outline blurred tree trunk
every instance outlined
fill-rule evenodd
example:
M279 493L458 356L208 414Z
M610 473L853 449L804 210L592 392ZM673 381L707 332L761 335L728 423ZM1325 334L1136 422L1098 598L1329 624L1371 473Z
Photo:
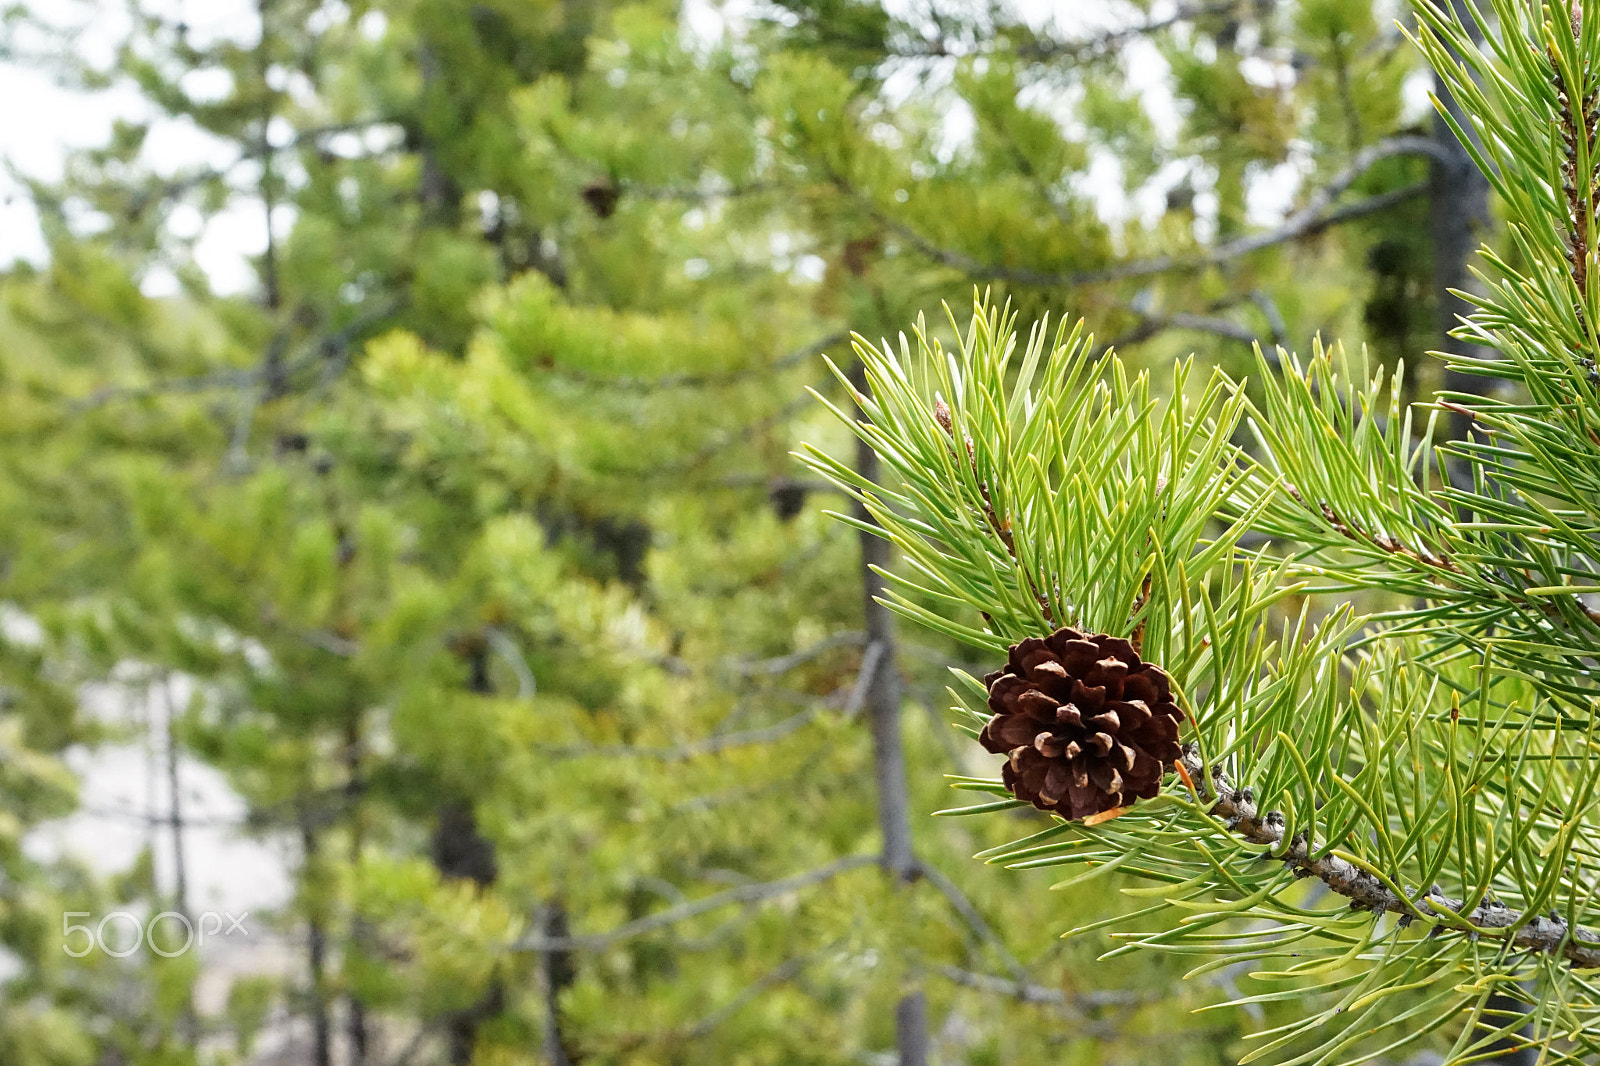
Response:
M171 673L163 672L160 682L164 713L166 770L169 793L169 817L174 868L174 908L188 923L193 920L189 907L180 767L180 751L176 707L173 700ZM198 1038L198 1020L195 1012L191 989L184 1002L177 1022L181 1040L187 1047L195 1048Z
M310 809L303 804L298 815L303 853L303 869L309 874L304 883L310 886L307 919L307 957L313 1050L312 1066L332 1066L332 1032L326 984L327 944L326 924L321 896L321 878L317 876L321 865L320 839Z
M360 712L356 711L347 726L344 744L344 759L347 778L346 793L350 823L349 858L350 868L359 874L364 849L366 845L366 817L361 805L362 778L363 732ZM346 989L348 1057L349 1066L368 1066L370 1034L366 1005L355 991ZM368 923L358 916L354 919L349 935L357 949L371 939L372 931Z
M469 880L481 889L492 885L498 878L498 865L493 842L481 835L470 799L457 797L445 800L439 808L432 844L432 859L441 876L455 880ZM484 1022L504 1009L504 989L498 977L491 977L490 984L478 1003L445 1019L449 1062L454 1066L465 1066L472 1061L478 1032ZM480 634L472 638L467 651L470 672L468 686L473 693L488 696L493 690L488 671L488 646Z
M1485 237L1489 226L1489 183L1438 111L1434 116L1434 136L1445 149L1448 160L1434 159L1430 179L1430 235L1433 252L1433 278L1438 318L1438 350L1449 355L1488 359L1493 351L1450 336L1462 317L1471 311L1470 304L1451 290L1476 291L1482 288L1470 269L1476 249ZM1446 370L1442 384L1446 390L1482 394L1492 379ZM1463 110L1436 73L1433 88L1439 100L1463 129L1471 129ZM1456 11L1478 40L1482 39L1466 0L1452 0ZM1468 420L1452 411L1449 434L1456 439L1466 439L1469 431Z
M562 950L547 950L540 953L540 969L546 1009L546 1026L543 1052L549 1066L571 1066L579 1060L569 1049L560 1022L559 995L576 980L576 971L571 951ZM564 939L571 935L566 908L559 898L547 905L540 917L542 935L550 939Z
M900 723L901 688L895 654L893 614L877 600L885 593L884 580L872 567L886 568L891 563L889 542L864 530L860 534L864 621L867 638L863 663L864 704L872 737L879 826L882 838L882 864L900 886L907 886L917 875L909 815L909 799ZM896 1007L896 1035L899 1066L924 1066L928 1057L927 999L919 987L904 993ZM867 443L858 441L857 472L870 481L877 482L880 468L877 455ZM857 390L866 391L864 366L857 360L850 375ZM872 519L858 502L854 505L855 516L864 522Z
M427 130L419 126L419 142L417 146L421 157L421 169L419 195L426 218L437 224L453 226L459 219L461 190L449 172L440 161L437 148ZM421 80L424 100L437 91L441 71L438 60L429 44L425 40L418 46L417 65Z

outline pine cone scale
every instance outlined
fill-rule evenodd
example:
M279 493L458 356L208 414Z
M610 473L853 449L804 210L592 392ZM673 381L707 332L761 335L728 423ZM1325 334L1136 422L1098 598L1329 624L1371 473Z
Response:
M1098 714L1104 705L1106 693L1105 687L1089 687L1081 681L1073 680L1070 698L1071 702L1078 706L1081 712L1091 716Z
M1117 732L1121 727L1120 718L1114 709L1108 709L1086 721L1085 725L1099 730L1103 730L1113 733Z
M1177 741L1182 714L1171 694L1170 678L1158 667L1143 661L1128 640L1064 627L1047 638L1027 638L1010 648L1006 667L985 677L992 717L979 738L986 750L1008 756L1002 770L1003 783L1018 799L1073 820L1156 796L1169 766L1180 754Z
M1057 719L1058 711L1063 705L1041 691L1029 689L1023 692L1017 697L1016 704L1040 722L1052 723Z

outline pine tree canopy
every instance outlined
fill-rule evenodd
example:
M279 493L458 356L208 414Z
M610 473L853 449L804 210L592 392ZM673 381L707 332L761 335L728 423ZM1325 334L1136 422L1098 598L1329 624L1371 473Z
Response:
M1591 1062L1600 1049L1600 837L1594 648L1600 633L1600 398L1596 205L1600 192L1600 4L1495 1L1479 13L1423 2L1413 38L1461 108L1441 111L1495 191L1506 217L1507 246L1482 252L1482 286L1457 334L1489 352L1449 364L1491 387L1408 403L1402 372L1317 342L1308 358L1260 352L1249 380L1180 361L1167 384L1096 347L1082 325L1038 323L1021 341L1015 312L984 298L948 342L922 320L896 343L855 340L865 382L849 392L864 414L829 405L883 461L877 481L828 450L806 448L806 463L861 503L869 517L843 520L889 539L904 559L888 571L887 604L907 619L978 649L996 674L953 673L960 728L1005 757L1005 778L955 776L953 786L990 798L941 813L989 818L1027 802L1053 814L1049 825L979 856L1012 869L1069 868L1059 885L1087 919L1066 935L1111 935L1110 959L1145 948L1186 957L1191 977L1246 963L1259 989L1236 1004L1294 1003L1294 1017L1248 1035L1246 1061L1324 1064L1400 1058L1419 1042L1441 1039L1453 1064L1532 1047L1544 1062ZM1156 703L1168 685L1182 712L1181 753L1165 764L1165 787L1133 794L1158 741ZM1093 905L1118 876L1139 909L1104 918ZM1452 414L1471 421L1467 438L1443 438Z

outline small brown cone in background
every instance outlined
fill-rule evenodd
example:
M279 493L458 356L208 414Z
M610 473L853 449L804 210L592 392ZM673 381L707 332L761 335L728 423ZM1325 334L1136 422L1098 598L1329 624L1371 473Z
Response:
M1159 667L1143 662L1128 640L1064 627L1045 638L1028 638L1012 647L1006 667L985 677L992 717L979 739L989 752L1008 755L1002 779L1016 798L1070 820L1080 820L1158 795L1165 773L1182 754L1177 739L1183 714L1172 695L1169 676Z
M595 180L586 185L581 192L582 197L594 215L603 220L609 218L614 214L621 196L621 189L611 180Z
M844 266L852 276L860 277L865 275L881 251L882 239L880 234L872 234L864 237L848 241L844 245L841 258Z

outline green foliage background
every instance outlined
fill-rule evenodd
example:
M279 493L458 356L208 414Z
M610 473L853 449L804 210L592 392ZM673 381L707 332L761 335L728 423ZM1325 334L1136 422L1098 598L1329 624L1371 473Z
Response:
M987 775L991 761L946 724L948 666L982 675L998 651L964 648L966 616L895 643L918 878L902 884L875 865L881 838L866 701L861 559L854 535L824 515L846 499L789 455L804 440L839 455L850 437L804 390L849 404L820 355L849 359L848 331L891 335L942 300L967 306L976 282L1028 319L1069 307L1154 377L1121 402L1157 401L1175 356L1198 353L1187 379L1202 407L1207 363L1244 373L1253 340L1304 344L1320 331L1392 363L1436 339L1424 186L1432 158L1404 84L1422 68L1379 4L1358 0L1112 5L1123 31L1041 23L1000 5L880 6L855 0L728 6L720 37L697 35L677 5L504 0L263 0L240 40L199 38L180 20L139 6L111 67L93 68L24 6L6 12L5 53L90 90L132 84L161 118L189 123L230 147L235 165L161 172L145 149L151 123L128 120L54 182L29 180L50 256L0 276L0 599L15 618L0 646L0 944L16 970L0 984L0 1061L10 1066L256 1062L287 1031L302 1061L536 1063L847 1063L903 1056L895 1009L915 989L927 997L932 1059L950 1063L1235 1062L1246 1036L1298 1015L1292 1000L1190 1013L1237 997L1249 966L1228 966L1186 983L1158 956L1114 957L1102 933L1057 937L1133 909L1116 875L1051 894L1051 874L969 861L1045 824L1027 815L939 821L949 775ZM114 679L132 695L169 693L174 677L195 683L153 741L220 770L251 812L240 831L291 846L295 899L260 928L292 949L293 967L234 982L220 1011L197 1008L198 956L66 957L57 928L62 912L195 907L147 856L121 877L30 853L28 831L75 808L67 757L139 727L93 720L78 704L84 686ZM213 292L185 216L255 211L274 220L249 293ZM1304 174L1283 230L1249 221L1251 183L1290 161ZM1175 123L1154 113L1132 66L1143 55L1169 65ZM1064 416L1052 433L1093 445L1120 414ZM1109 549L1130 529L1082 507L1082 534ZM1156 209L1111 219L1098 206L1112 185ZM221 97L196 95L192 72L224 79Z

